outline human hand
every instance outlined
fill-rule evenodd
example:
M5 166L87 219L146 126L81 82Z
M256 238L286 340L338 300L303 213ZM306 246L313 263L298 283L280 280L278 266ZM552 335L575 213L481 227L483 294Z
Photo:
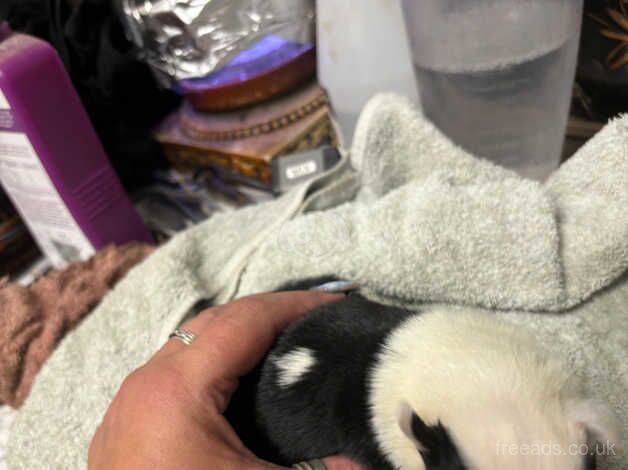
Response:
M143 366L132 373L125 379L113 400L93 438L89 450L88 461L89 470L161 469L266 470L284 468L258 459L244 446L223 415L238 384L238 378L249 372L262 358L273 342L278 333L297 317L323 303L339 300L342 295L319 292L294 291L251 296L223 305L207 309L186 323L183 328L196 334L197 338L188 346L172 338ZM336 456L322 459L329 470L358 470L362 468L343 457Z

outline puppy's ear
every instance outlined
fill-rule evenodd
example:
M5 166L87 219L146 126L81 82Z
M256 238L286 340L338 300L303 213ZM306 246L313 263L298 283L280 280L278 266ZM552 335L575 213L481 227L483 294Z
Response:
M622 429L621 424L617 417L608 406L595 400L585 399L580 400L570 400L566 402L565 407L567 418L577 440L591 444L598 442L602 444L611 444L618 448L622 446Z
M439 422L434 425L428 425L411 409L407 403L401 403L398 414L399 424L402 431L415 445L423 460L426 466L438 467L439 468L465 469L463 462L451 437L443 425Z
M415 414L411 407L406 402L402 402L399 407L398 414L398 421L400 428L405 435L410 439L419 450L421 450L422 446L412 431L412 421Z

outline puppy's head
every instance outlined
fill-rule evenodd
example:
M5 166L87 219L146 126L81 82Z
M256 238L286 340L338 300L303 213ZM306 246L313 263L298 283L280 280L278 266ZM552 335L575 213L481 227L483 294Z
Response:
M589 470L597 455L615 454L621 447L621 425L609 407L591 399L568 400L561 406L546 408L546 415L532 412L523 415L506 410L505 419L490 413L481 419L482 413L472 412L467 415L464 423L454 422L449 425L440 421L428 424L405 402L400 405L398 426L416 450L416 462L406 464L407 470L498 470L506 468L510 470ZM497 406L493 413L501 412Z

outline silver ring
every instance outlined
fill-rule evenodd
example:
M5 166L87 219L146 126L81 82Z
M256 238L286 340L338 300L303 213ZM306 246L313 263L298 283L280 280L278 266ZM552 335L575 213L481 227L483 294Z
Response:
M302 462L295 464L292 468L296 470L327 470L327 469L323 462L318 459L313 459L315 460L310 460L306 462Z
M189 345L196 339L196 334L183 329L177 328L169 335L169 339L175 338L183 342L184 344Z

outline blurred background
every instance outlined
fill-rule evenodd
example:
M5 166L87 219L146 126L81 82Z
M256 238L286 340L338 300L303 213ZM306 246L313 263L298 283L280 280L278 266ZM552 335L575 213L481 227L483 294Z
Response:
M447 103L456 111L455 79L425 78L422 59L429 56L429 40L421 38L421 22L441 13L424 2L425 10L400 1L362 0L359 5L332 1L210 0L2 0L0 18L7 21L14 33L24 33L47 41L58 54L112 168L154 242L161 243L179 231L200 222L215 213L269 200L336 165L350 144L359 111L370 96L381 91L395 91L424 106L425 112L442 130L461 145L467 144L450 119L430 110L431 103ZM563 160L569 157L612 117L628 110L628 4L622 0L587 0L583 4L565 0L559 12L578 47L575 81L565 72L569 101L565 132L560 125L551 138L559 142L560 151L545 160L542 175L529 171L530 164L504 162L526 176L541 180ZM0 193L0 275L18 275L43 257L27 210L15 210L15 196ZM521 118L500 116L511 133L524 132ZM460 39L449 33L437 42L439 57L445 57L448 38L459 44ZM64 250L61 265L81 258L79 251ZM561 23L556 19L553 33L559 34ZM465 18L473 18L473 12L464 11ZM464 56L475 61L472 50ZM504 22L505 31L513 27Z

